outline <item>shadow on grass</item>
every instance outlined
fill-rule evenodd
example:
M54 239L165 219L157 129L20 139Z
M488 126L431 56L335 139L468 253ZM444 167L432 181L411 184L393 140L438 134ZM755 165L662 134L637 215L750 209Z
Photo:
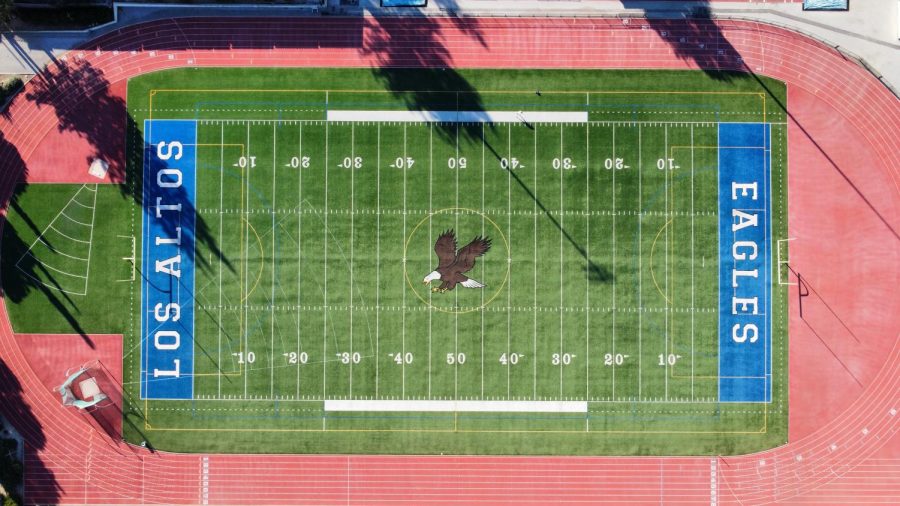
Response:
M450 52L440 40L441 24L432 18L416 18L413 24L402 18L373 18L366 18L368 38L363 49L364 54L375 56L377 64L371 71L394 97L401 99L409 110L422 111L446 110L485 113L487 109L480 93L454 66ZM545 216L584 260L589 279L595 282L606 283L612 281L612 274L606 267L598 264L589 258L586 247L571 234L544 204L536 193L515 171L507 167L508 172L519 188L541 209ZM499 163L502 156L486 137L486 132L494 132L497 126L492 123L446 123L434 123L438 135L446 142L453 143L460 141L470 145L484 145ZM461 18L452 14L456 1L439 2L448 10L454 25L466 34L486 46L478 20L474 18Z

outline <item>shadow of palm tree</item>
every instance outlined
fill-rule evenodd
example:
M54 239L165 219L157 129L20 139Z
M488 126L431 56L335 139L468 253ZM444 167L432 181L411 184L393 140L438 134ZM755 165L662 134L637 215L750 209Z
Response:
M24 398L22 385L5 363L0 357L0 414L24 437L26 444L25 452L28 463L27 473L25 477L25 485L26 493L32 493L27 498L28 502L34 504L56 504L60 502L61 487L54 474L47 466L39 456L37 452L46 446L46 438L41 424Z
M623 7L642 10L647 25L671 46L676 56L683 60L690 61L712 78L721 81L728 81L749 77L740 71L746 70L742 57L735 47L728 41L714 18L708 1L678 2L665 3L662 7L658 4L647 6L653 2L621 0Z
M424 111L450 110L483 113L487 111L481 94L454 66L450 53L440 40L441 24L432 18L416 18L416 23L407 23L405 18L390 17L382 18L374 17L365 19L368 37L362 50L366 54L375 56L377 64L371 71L394 96L401 99L409 110ZM527 194L584 260L589 279L596 282L609 282L613 279L610 270L590 259L585 246L577 241L544 204L533 190L515 172L507 168L518 188ZM484 126L480 123L447 123L435 123L440 138L453 143L458 139L470 144L485 146L498 162L503 157L489 142L486 133L494 131L496 127L492 122ZM485 45L477 19L450 17L454 25L468 35ZM456 1L443 1L443 5L456 7Z
M139 170L126 170L129 166L139 168L143 166L142 156L146 147L133 141L140 138L140 131L127 110L125 101L111 92L110 85L103 72L85 60L72 63L60 61L53 68L37 76L25 98L36 103L38 107L49 106L53 108L58 120L58 130L77 133L93 147L93 153L85 162L85 167L95 158L103 159L109 163L108 178L116 183L124 196L131 198L138 205L143 205L143 173ZM196 216L191 229L181 231L207 247L216 256L222 258L227 267L233 271L233 266L222 253L206 222L194 208L184 210ZM211 268L208 261L201 255L197 257L199 266L207 270ZM174 228L174 222L165 224Z
M3 216L2 221L2 256L0 256L0 276L2 276L2 294L11 302L17 304L34 292L43 295L72 328L77 333L93 348L94 344L78 321L79 310L74 302L66 293L51 271L33 256L28 253L31 245L22 239L19 231ZM4 134L0 131L0 155L12 181L24 181L27 177L27 168L16 147L7 141ZM19 198L27 191L27 183L11 184L2 197L3 208L13 208L34 235L40 236L41 231L18 202ZM53 248L53 244L48 244L48 248Z

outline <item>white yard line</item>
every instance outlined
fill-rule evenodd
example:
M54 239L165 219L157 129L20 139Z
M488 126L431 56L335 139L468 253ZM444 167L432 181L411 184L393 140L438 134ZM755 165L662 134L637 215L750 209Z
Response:
M328 357L327 353L328 315L328 298L327 294L328 290L328 206L328 150L329 130L328 123L325 124L325 154L324 177L324 225L323 229L324 243L324 249L323 262L324 266L323 285L323 372L322 385L323 397L327 397L327 367ZM323 427L326 420L323 415Z
M276 233L276 215L274 211L276 207L276 182L277 160L277 123L273 123L273 155L272 194L272 205L273 211L271 215L272 238L271 242L272 246L272 264L271 297L270 304L272 308L271 312L270 329L270 396L274 398L275 346L274 344L275 336L274 328L275 324L275 296L276 274L276 245L275 241Z
M217 396L221 399L222 375L222 330L223 320L221 307L218 312L218 320L217 324L218 334L218 363L217 386ZM218 236L220 243L218 274L218 301L221 306L223 297L222 290L222 285L223 271L222 267L223 259L223 253L221 249L224 248L223 233L223 225L224 217L220 213L219 220L219 232ZM224 123L220 127L220 192L219 205L220 209L224 209Z
M666 300L666 308L669 304L668 298L669 294L668 289L668 268L669 264L668 259L669 228L668 224L669 210L669 187L668 170L666 166L664 173L664 188L665 200L666 222L664 226L665 230L665 242L664 297ZM668 380L670 371L669 360L669 350L668 346L669 342L669 323L668 312L664 312L664 349L665 353L663 358L665 375L665 387L664 398L668 401ZM664 157L668 159L668 126L664 126Z
M458 391L459 363L459 341L458 337L459 317L459 313L454 311L454 399L459 399ZM454 229L455 233L459 234L459 168L455 169L455 203L454 207L457 208L454 212L455 224ZM454 289L454 299L455 307L458 307L458 299L459 291ZM457 145L458 143L458 124L456 127ZM459 98L457 93L456 98L458 107Z
M533 399L537 398L536 392L537 388L537 376L536 372L538 359L537 354L537 300L538 258L537 254L538 248L538 208L537 204L538 192L537 183L538 179L537 174L537 131L538 127L536 124L534 130L534 151L533 156L534 178L534 184L533 221L533 262L534 269L533 282L533 352Z
M691 317L691 399L693 402L694 396L695 369L694 328L695 289L694 280L694 260L695 256L694 237L694 217L691 215ZM694 164L694 128L692 124L690 128L691 136L691 211L693 214L694 208L694 175L695 171Z
M412 123L516 123L523 122L518 111L465 111L451 110L447 111L381 110L328 110L326 114L327 122L379 122ZM521 114L529 124L544 123L584 123L588 121L587 111L556 112L552 111L530 111Z
M585 246L587 265L585 271L585 307L590 308L590 276L591 270L590 247L590 220L586 216L585 220L586 240ZM586 150L585 185L586 208L590 216L590 126L586 125ZM586 311L586 320L585 324L586 338L586 368L585 399L590 399L590 312ZM586 94L587 101L589 102L589 94Z
M616 294L617 289L616 282L616 218L615 214L616 206L616 190L615 181L616 167L612 168L612 206L613 210L612 221L612 321L612 356L613 358L611 366L612 370L612 401L616 400L615 390L616 378L616 366L615 362L616 352ZM612 155L614 165L616 160L616 127L612 126Z
M249 256L249 238L245 241L244 250L244 267L246 274L244 277L244 287L241 304L244 316L243 320L245 323L243 335L244 344L243 351L245 356L249 351L249 335L248 312L246 308L249 296L248 289L249 279L249 266L246 260ZM249 364L244 357L240 357L245 363L241 369L243 373L244 385L244 398L247 399L248 388ZM249 163L247 163L248 168L241 169L245 176L243 182L245 193L249 208ZM246 134L247 160L250 160L250 123L247 122ZM241 226L247 226L247 234L249 234L249 224L248 217L245 213L241 218L243 222Z
M642 127L638 125L638 195L638 265L638 318L638 363L639 367L638 382L638 399L641 400L642 392L642 316L643 312L642 289L642 278L643 274L642 267L642 217L640 213L642 209Z
M354 315L353 306L353 283L354 279L353 275L354 259L354 212L355 172L356 170L352 164L350 169L351 177L351 198L350 207L351 211L350 218L350 238L349 301L349 351L351 355L351 359L349 365L349 397L352 398L353 394L353 362L352 357L354 352L353 331L353 319ZM355 125L351 125L351 160L355 160Z
M401 314L402 321L401 344L402 397L405 398L405 382L406 378L405 371L406 359L405 361L406 327L406 291L403 283L405 276L401 276L402 306L404 309ZM407 177L406 168L402 169L403 185L403 233L402 240L405 240L407 232L407 219L406 215L407 195ZM407 157L407 126L404 124L403 135L403 154L404 164ZM407 259L403 257L403 268L405 273Z
M376 342L375 365L375 398L378 398L379 393L380 331L380 269L380 218L381 214L380 199L380 157L381 153L380 146L380 123L377 126L377 139L376 143L377 147L376 166L376 286L375 290L376 294Z
M511 312L507 310L507 341L506 345L507 363L507 398L511 397L511 369L512 365L509 357L510 353L511 339ZM512 172L508 169L508 185L507 194L508 198L507 209L507 240L512 243L511 224L511 186ZM511 159L511 125L508 125L508 159ZM511 306L511 290L507 289L507 306ZM511 270L511 259L508 259L508 270ZM482 182L482 189L484 185L484 169L483 167ZM484 232L484 220L482 217L482 236ZM484 312L482 310L482 327L483 325L483 316ZM484 207L482 200L482 210ZM508 278L511 277L508 273Z
M434 244L433 237L432 221L433 205L433 134L434 126L432 123L429 127L429 190L428 221L429 239L428 246ZM431 398L432 384L432 338L433 308L429 306L428 311L428 377L427 381L428 389L428 397ZM428 289L429 304L431 306L432 292Z
M302 305L301 298L302 291L301 287L302 273L301 269L302 263L302 253L301 249L302 239L302 213L298 213L297 244L298 248L297 267L297 300L298 306ZM302 180L303 175L302 164L303 155L302 130L302 123L299 127L298 152L298 157L301 161L301 165L298 169L298 210L303 205ZM301 381L301 365L300 354L302 353L301 342L301 324L300 315L297 313L297 369L296 373L297 383L297 398L300 399Z
M330 412L504 412L527 413L587 413L587 401L507 401L485 400L339 400L325 399L324 404L324 410Z
M560 279L559 298L559 376L560 396L563 396L563 371L565 366L563 362L564 350L564 335L563 312L562 307L564 306L563 295L563 267L564 263L563 259L564 219L564 206L563 201L564 197L562 168L560 166L559 173L559 191L560 207L559 226L560 230L559 235L559 275ZM563 128L560 124L560 132L559 155L561 161L564 158L563 151Z

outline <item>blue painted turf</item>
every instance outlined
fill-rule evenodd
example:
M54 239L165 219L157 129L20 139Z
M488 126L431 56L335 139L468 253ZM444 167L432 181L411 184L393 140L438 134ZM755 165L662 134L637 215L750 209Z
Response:
M145 139L143 187L142 315L141 398L146 399L193 399L194 273L194 240L196 181L196 123L192 120L147 120L144 124ZM180 149L173 143L181 143Z
M771 402L771 397L771 268L770 195L770 127L760 123L720 123L719 128L719 243L720 261L719 284L719 402ZM754 184L756 191L739 188L732 185ZM743 213L743 217L734 214Z

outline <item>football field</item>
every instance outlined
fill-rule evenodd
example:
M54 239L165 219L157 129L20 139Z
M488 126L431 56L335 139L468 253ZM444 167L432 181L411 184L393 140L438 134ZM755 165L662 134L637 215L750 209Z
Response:
M129 82L129 107L134 119L132 147L144 193L137 240L142 275L132 292L140 308L130 337L139 351L125 358L134 421L132 436L166 449L420 453L717 453L776 444L785 438L785 292L779 285L778 239L785 239L785 123L779 95L755 83L723 84L692 73L619 73L616 88L600 83L609 73L585 72L569 83L563 73L472 72L473 90L387 90L361 86L369 71L344 71L352 89L327 88L337 71L271 71L238 88L210 86L217 81L240 81L241 72L216 69L150 74ZM463 274L484 287L424 282L439 263L435 242L450 231L461 249L479 236L491 245ZM545 89L529 85L537 77Z

